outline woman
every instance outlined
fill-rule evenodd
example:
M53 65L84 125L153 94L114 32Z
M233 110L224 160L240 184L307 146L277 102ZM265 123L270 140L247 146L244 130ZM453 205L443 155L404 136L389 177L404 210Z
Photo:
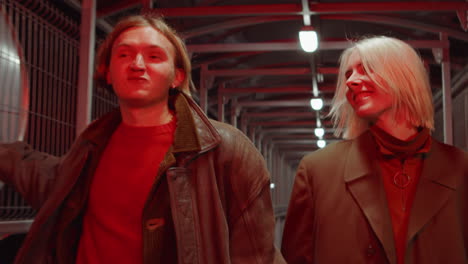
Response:
M468 237L468 208L467 204L468 172L468 156L463 151L436 141L429 135L434 126L432 98L427 74L420 58L413 48L400 40L381 36L360 40L342 53L337 88L331 112L338 136L342 135L347 139L305 156L299 166L284 228L282 251L288 263L467 263Z

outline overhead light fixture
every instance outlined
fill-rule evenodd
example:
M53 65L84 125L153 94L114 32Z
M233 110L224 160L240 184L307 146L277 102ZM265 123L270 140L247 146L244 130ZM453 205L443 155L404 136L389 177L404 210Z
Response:
M313 98L310 100L310 104L312 108L313 109L317 111L322 109L323 107L323 99L319 98Z
M315 134L318 138L322 138L324 136L325 132L326 131L322 128L315 128L314 132Z
M326 141L321 139L317 141L317 146L320 148L324 148L326 145Z
M307 52L313 52L317 50L318 46L318 37L317 33L313 27L311 26L304 26L299 33L299 38L302 49Z
M275 184L274 183L270 183L270 189L274 189L275 188Z

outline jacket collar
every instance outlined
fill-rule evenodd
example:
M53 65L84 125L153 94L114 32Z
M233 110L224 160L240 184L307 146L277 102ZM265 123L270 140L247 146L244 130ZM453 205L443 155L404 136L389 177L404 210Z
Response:
M177 125L174 137L174 142L172 148L172 153L193 152L204 152L218 145L221 140L220 135L203 112L191 98L182 92L177 92L169 97L169 101L170 107L174 109L177 119ZM120 109L115 109L90 124L80 137L81 138L100 148L105 148L110 138L121 122L121 118Z

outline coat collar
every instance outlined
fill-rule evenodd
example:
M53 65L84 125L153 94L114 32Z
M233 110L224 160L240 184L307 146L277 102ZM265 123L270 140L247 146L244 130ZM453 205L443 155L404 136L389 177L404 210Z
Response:
M463 155L458 155L453 151L448 151L447 147L433 139L431 149L424 162L422 173L416 192L410 216L407 238L407 242L411 241L415 236L431 219L444 205L457 188L459 178L464 175L463 167L455 164L465 164L459 158Z
M381 243L386 253L389 263L396 264L396 254L393 236L391 218L384 188L382 180L380 176L378 165L375 161L377 153L376 146L369 131L367 131L351 142L350 149L347 155L344 171L344 179L350 192L363 212L375 234Z
M177 119L177 126L175 131L174 142L172 148L172 153L195 152L204 152L218 145L221 140L220 135L203 112L190 97L182 92L179 92L169 98L170 107L174 109ZM88 127L82 134L81 138L100 148L105 148L110 138L121 122L121 118L120 109L115 109L92 123Z

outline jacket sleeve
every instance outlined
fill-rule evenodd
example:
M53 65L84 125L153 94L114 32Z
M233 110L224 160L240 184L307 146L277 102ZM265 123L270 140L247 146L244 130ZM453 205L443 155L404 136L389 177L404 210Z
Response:
M298 168L292 193L289 204L283 233L282 244L282 253L284 257L289 264L298 264L313 263L314 243L314 236L313 232L314 226L314 208L312 188L307 171L307 165L304 158Z
M8 144L0 144L0 180L6 184L14 187L16 191L20 193L25 200L35 209L39 209L45 200L53 185L59 162L59 158L40 152L33 150L30 146L25 143L19 142Z
M264 159L249 140L242 133L238 132L234 134L234 148L230 172L232 195L235 205L231 212L229 217L230 233L230 254L232 263L247 264L257 264L285 263L281 255L274 245L274 235L275 223L269 186L270 182L269 174L266 168Z

